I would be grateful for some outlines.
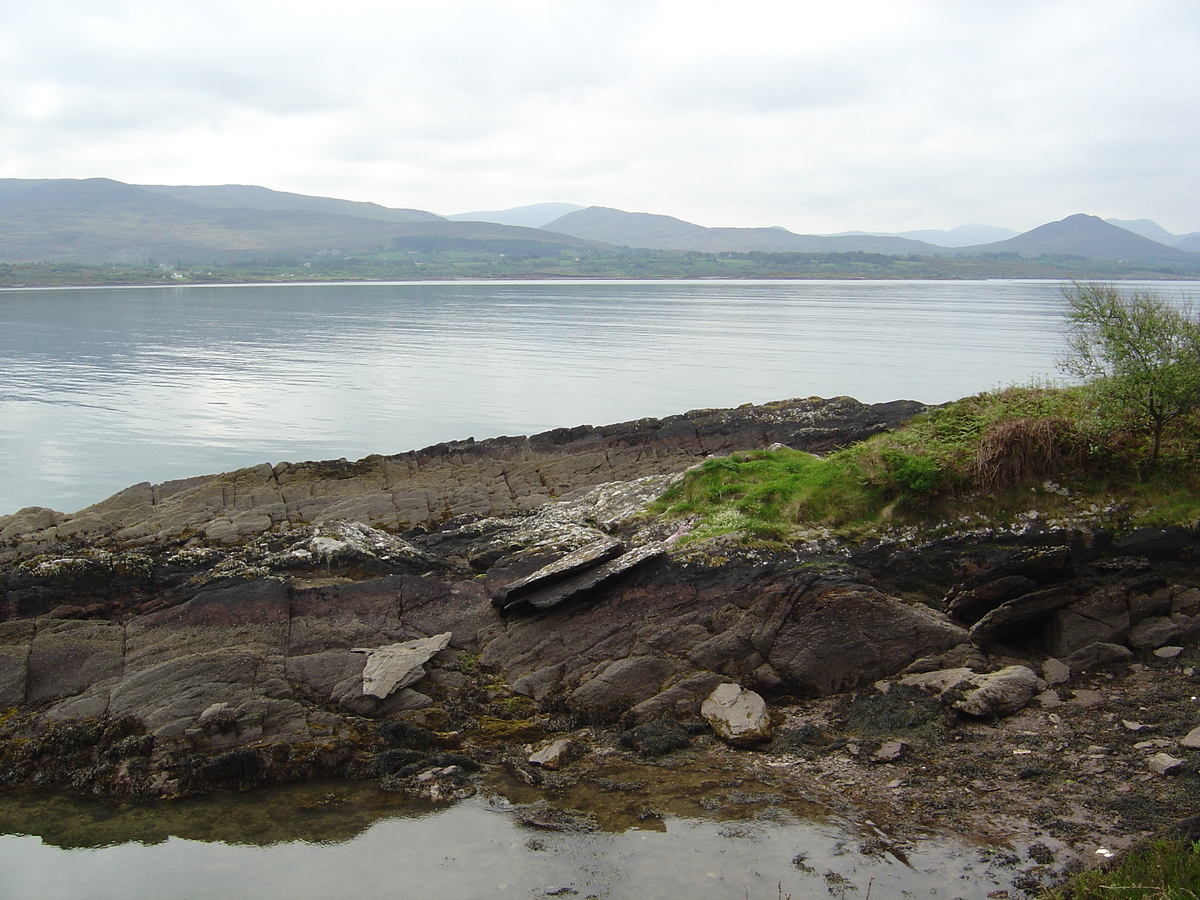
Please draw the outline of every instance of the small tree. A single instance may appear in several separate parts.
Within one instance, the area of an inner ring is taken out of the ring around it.
[[[1067,372],[1088,379],[1097,409],[1104,420],[1148,433],[1152,439],[1151,463],[1158,463],[1164,427],[1200,407],[1200,322],[1190,311],[1171,304],[1152,292],[1137,291],[1123,293],[1113,286],[1093,283],[1074,283],[1063,291],[1069,306],[1066,316],[1068,325],[1068,354],[1059,365]]]

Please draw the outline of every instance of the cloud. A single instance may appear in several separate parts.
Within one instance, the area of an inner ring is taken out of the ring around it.
[[[977,220],[1024,228],[1079,211],[1130,218],[1148,216],[1179,232],[1200,229],[1193,187],[1200,179],[1200,98],[1195,93],[1200,26],[1191,0],[1015,0],[987,5],[925,0],[861,0],[839,4],[759,0],[734,7],[704,0],[538,2],[526,0],[321,4],[306,2],[49,2],[0,9],[0,177],[105,176],[141,183],[243,183],[451,212],[558,199],[674,214],[710,225],[782,224],[799,231],[943,227]]]

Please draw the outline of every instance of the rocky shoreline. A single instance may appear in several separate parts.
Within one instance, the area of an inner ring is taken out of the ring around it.
[[[1120,847],[1194,811],[1200,790],[1200,571],[1200,534],[1184,527],[1114,534],[1086,521],[1050,528],[1032,518],[1016,529],[843,543],[823,539],[792,549],[750,550],[722,540],[678,547],[682,524],[653,520],[643,510],[679,473],[705,455],[781,443],[819,451],[891,427],[922,408],[910,402],[869,407],[839,398],[797,401],[458,445],[363,461],[267,466],[161,486],[140,485],[73,516],[33,508],[0,518],[0,784],[8,790],[52,788],[99,796],[156,798],[325,777],[376,779],[386,788],[441,800],[469,795],[482,769],[555,793],[594,777],[616,756],[658,772],[681,766],[786,798],[873,810],[873,819],[1041,846],[1024,862],[1030,883],[1056,877],[1070,861]]]

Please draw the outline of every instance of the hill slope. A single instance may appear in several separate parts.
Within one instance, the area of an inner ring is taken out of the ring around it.
[[[557,202],[547,202],[500,210],[469,212],[450,215],[444,218],[454,221],[471,221],[539,228],[560,217],[583,208],[576,204]]]
[[[1045,224],[1008,240],[962,248],[963,253],[998,252],[1014,252],[1027,258],[1045,255],[1068,255],[1107,260],[1196,260],[1195,255],[1173,247],[1169,247],[1090,215],[1077,214],[1055,222]]]
[[[594,246],[590,241],[531,229],[474,222],[454,222],[417,210],[394,210],[370,204],[297,195],[244,186],[195,187],[142,187],[105,179],[63,180],[0,183],[0,262],[140,263],[148,259],[182,262],[216,263],[290,255],[341,254],[413,249],[470,249],[491,252],[553,253],[561,249]]]
[[[144,185],[144,190],[187,202],[203,208],[218,209],[236,208],[281,211],[304,211],[338,215],[392,222],[444,221],[444,217],[422,210],[384,207],[377,204],[275,191],[264,187],[245,185],[184,186]]]
[[[621,246],[665,250],[713,252],[792,252],[815,253],[856,251],[879,253],[937,255],[947,253],[945,249],[921,242],[892,236],[855,235],[837,236],[799,235],[782,228],[708,228],[665,215],[634,213],[602,207],[589,207],[568,214],[545,225],[544,229]]]

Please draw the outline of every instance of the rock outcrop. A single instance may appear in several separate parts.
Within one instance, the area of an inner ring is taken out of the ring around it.
[[[392,787],[444,798],[464,792],[471,759],[457,750],[482,732],[532,746],[508,760],[517,776],[535,780],[572,757],[544,727],[549,720],[623,726],[633,747],[674,747],[728,700],[802,701],[863,690],[890,677],[948,716],[1007,717],[1081,671],[1200,639],[1200,542],[1190,532],[1117,541],[1100,531],[1034,528],[804,549],[747,550],[726,542],[679,552],[644,520],[644,507],[679,474],[648,474],[631,460],[636,448],[651,469],[696,458],[644,435],[700,433],[718,442],[720,422],[758,427],[757,440],[775,439],[781,426],[767,407],[733,415],[695,414],[609,437],[609,452],[640,476],[521,511],[504,504],[393,534],[362,521],[279,522],[232,542],[207,527],[162,538],[145,509],[129,498],[127,525],[90,539],[56,533],[63,521],[30,510],[7,520],[8,544],[0,564],[0,708],[0,785],[71,785],[89,792],[153,796],[326,775],[379,778]],[[767,739],[768,711],[756,705],[754,716],[743,710],[725,737],[735,744]],[[354,476],[322,497],[376,495],[373,478]],[[479,450],[478,478],[511,463]],[[559,443],[584,442],[584,457],[600,430],[588,429]],[[785,404],[792,415],[844,402]],[[244,495],[231,489],[214,509],[230,510]],[[455,483],[474,478],[463,450]],[[216,482],[200,480],[186,491],[214,490]],[[346,470],[330,463],[329,480]],[[415,775],[439,770],[417,786]]]
[[[0,517],[0,560],[14,558],[14,552],[36,552],[66,539],[110,539],[125,543],[148,543],[199,536],[209,542],[234,544],[264,532],[303,524],[348,521],[394,530],[433,525],[460,515],[495,516],[530,510],[548,502],[577,495],[598,485],[678,472],[705,456],[780,444],[819,453],[893,428],[925,407],[911,401],[866,405],[847,397],[828,399],[810,398],[720,410],[699,410],[662,419],[644,419],[607,426],[563,428],[528,437],[505,437],[447,443],[391,456],[369,456],[361,460],[266,464],[226,473],[162,483],[136,485],[73,515],[35,507]]]

